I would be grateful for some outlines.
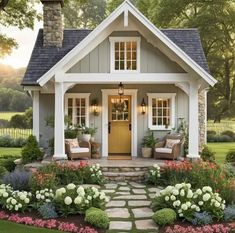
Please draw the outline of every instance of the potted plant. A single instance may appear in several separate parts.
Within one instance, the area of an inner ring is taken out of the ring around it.
[[[154,146],[156,142],[156,138],[154,137],[153,132],[149,130],[146,136],[144,136],[142,144],[142,157],[147,158],[153,157],[152,156],[152,151]]]
[[[82,138],[84,141],[88,141],[88,143],[91,139],[92,136],[92,140],[94,140],[94,136],[97,131],[97,128],[93,127],[89,127],[83,126],[82,129]]]

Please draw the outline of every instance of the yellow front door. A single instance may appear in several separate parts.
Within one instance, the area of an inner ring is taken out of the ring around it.
[[[109,119],[108,134],[109,132],[108,141],[108,148],[109,156],[131,156],[131,96],[122,96],[121,100],[119,96],[109,96]],[[119,107],[120,101],[122,105],[122,107]]]

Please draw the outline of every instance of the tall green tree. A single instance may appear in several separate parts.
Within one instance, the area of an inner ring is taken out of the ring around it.
[[[70,28],[85,28],[92,29],[94,28],[103,21],[106,16],[106,0],[67,0],[63,9],[65,27]]]
[[[21,29],[25,28],[29,28],[33,29],[35,19],[40,19],[41,17],[37,12],[35,8],[34,7],[36,2],[40,2],[37,0],[0,0],[0,25],[7,27],[11,26],[15,26]],[[3,57],[10,54],[12,51],[12,49],[17,47],[17,43],[14,39],[7,36],[2,32],[0,30],[0,57]]]

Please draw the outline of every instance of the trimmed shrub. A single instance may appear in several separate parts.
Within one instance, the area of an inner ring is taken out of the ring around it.
[[[176,212],[172,209],[168,208],[164,208],[164,209],[159,210],[154,213],[153,217],[152,217],[155,223],[161,226],[164,226],[169,224],[173,224],[177,217]]]
[[[6,168],[2,166],[0,166],[0,178],[6,174],[7,172]]]
[[[85,214],[85,221],[96,227],[104,229],[107,229],[109,226],[110,221],[107,215],[103,210],[97,208],[91,207],[93,208],[88,209]]]
[[[30,135],[27,140],[26,144],[22,149],[22,154],[21,152],[22,158],[22,163],[24,164],[39,160],[41,160],[43,158],[43,154],[41,150],[39,148],[38,143],[35,136],[31,135]]]
[[[4,136],[0,136],[0,147],[11,147],[13,143],[13,138],[12,138],[8,135],[2,135]]]
[[[58,214],[57,214],[55,206],[54,207],[53,203],[46,203],[42,205],[38,210],[43,219],[53,219],[58,217]]]
[[[224,210],[224,220],[227,221],[235,220],[235,205],[231,205],[227,206]]]
[[[216,135],[216,131],[210,130],[208,130],[207,133],[207,135]]]
[[[212,223],[213,221],[212,217],[209,213],[204,211],[205,212],[199,213],[201,212],[197,213],[199,212],[194,213],[194,217],[191,222],[192,222],[193,225],[208,225]]]
[[[224,160],[228,163],[235,163],[235,150],[230,150],[226,155],[226,159]]]
[[[222,135],[226,135],[233,139],[235,142],[235,133],[233,131],[227,130],[225,131],[224,131],[220,134]]]
[[[13,140],[12,148],[13,147],[23,147],[26,143],[26,139],[22,138],[17,138]]]
[[[15,171],[10,173],[9,173],[3,176],[2,183],[6,184],[7,185],[9,184],[15,190],[29,190],[29,183],[31,175],[31,173],[24,171]]]
[[[12,115],[10,122],[10,126],[13,128],[21,128],[23,129],[28,128],[27,120],[25,116],[26,115],[17,114],[13,116]]]
[[[6,159],[1,162],[2,166],[6,168],[7,171],[11,172],[15,170],[16,164],[14,162],[15,158],[12,158],[10,155],[9,158]]]
[[[206,144],[205,146],[204,144],[203,149],[201,153],[201,157],[203,161],[214,162],[215,162],[215,152],[210,149]]]

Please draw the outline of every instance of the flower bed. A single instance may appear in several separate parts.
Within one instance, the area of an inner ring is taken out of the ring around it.
[[[31,181],[31,187],[33,190],[45,188],[54,188],[61,185],[66,185],[70,183],[79,184],[104,184],[105,180],[101,170],[99,164],[89,165],[87,162],[81,161],[79,164],[73,164],[68,162],[64,163],[53,163],[49,165],[39,168],[33,175]]]
[[[0,211],[0,220],[6,220],[17,223],[31,226],[44,228],[57,230],[69,232],[78,233],[99,233],[95,229],[88,226],[83,227],[79,227],[73,223],[66,222],[62,221],[59,221],[55,219],[45,220],[37,218],[33,218],[28,216],[21,216],[17,214],[7,214],[6,212],[2,211]]]
[[[229,172],[224,168],[213,163],[205,162],[197,162],[193,163],[185,161],[183,162],[175,162],[167,161],[163,167],[162,166],[159,174],[159,167],[156,165],[151,168],[147,175],[148,179],[147,178],[148,183],[163,185],[161,186],[173,185],[184,182],[192,184],[192,188],[196,189],[201,188],[205,186],[210,186],[214,192],[219,192],[223,199],[225,199],[227,203],[231,203],[234,197],[232,186],[232,178]]]

